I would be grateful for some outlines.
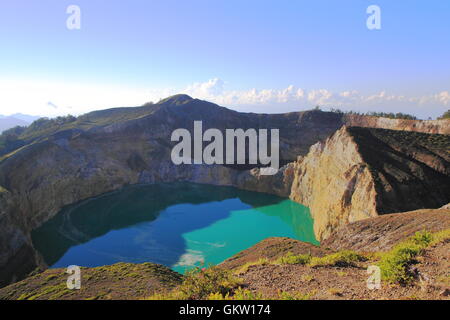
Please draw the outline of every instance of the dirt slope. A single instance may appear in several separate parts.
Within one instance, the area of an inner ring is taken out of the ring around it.
[[[418,231],[426,230],[434,232],[450,228],[450,209],[431,209],[429,210],[423,210],[385,215],[360,221],[355,222],[341,227],[337,230],[327,239],[320,244],[324,247],[339,250],[346,249],[369,252],[384,251],[389,250],[393,245],[406,238],[411,236]]]
[[[252,267],[246,272],[240,275],[249,289],[255,292],[260,292],[268,296],[277,297],[279,291],[301,294],[305,299],[322,300],[341,300],[354,299],[362,300],[373,299],[381,300],[388,299],[449,299],[450,287],[449,279],[450,275],[450,243],[447,242],[426,250],[424,256],[419,258],[419,263],[415,265],[416,270],[425,280],[417,280],[411,285],[403,286],[381,282],[381,288],[373,290],[367,289],[367,267],[375,263],[374,261],[359,262],[356,266],[348,267],[312,267],[300,265],[260,265]]]

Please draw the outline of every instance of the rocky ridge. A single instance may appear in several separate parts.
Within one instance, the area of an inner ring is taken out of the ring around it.
[[[93,112],[80,117],[71,122],[31,129],[20,137],[20,148],[0,157],[0,286],[19,278],[37,266],[44,267],[31,243],[30,232],[52,217],[65,205],[118,189],[128,184],[182,181],[235,186],[239,188],[288,196],[310,207],[317,225],[315,229],[319,239],[323,239],[341,225],[379,214],[418,208],[440,206],[447,202],[445,184],[448,178],[448,135],[439,135],[440,149],[421,144],[415,149],[407,148],[408,142],[397,144],[391,141],[381,141],[382,134],[370,133],[370,139],[389,146],[394,160],[409,151],[402,167],[416,165],[417,175],[408,175],[407,170],[394,171],[398,184],[379,184],[375,174],[381,179],[393,171],[387,168],[370,167],[370,152],[360,152],[367,132],[363,129],[357,132],[345,127],[339,130],[345,124],[368,126],[374,125],[404,130],[449,133],[448,120],[436,121],[384,121],[371,117],[353,116],[315,111],[272,115],[241,113],[180,94],[157,103],[135,108],[123,108]],[[170,134],[176,127],[192,130],[193,120],[202,120],[204,128],[244,128],[280,128],[280,150],[282,162],[287,163],[275,176],[262,176],[257,168],[249,169],[237,167],[194,165],[175,166],[170,160]],[[441,195],[428,200],[427,185],[415,190],[416,181],[429,181],[435,187],[444,184]],[[421,193],[416,202],[395,206],[395,196]],[[412,185],[405,189],[402,184],[405,178]]]

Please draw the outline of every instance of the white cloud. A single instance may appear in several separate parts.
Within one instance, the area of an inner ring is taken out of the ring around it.
[[[238,91],[228,90],[224,87],[224,82],[219,79],[213,79],[203,83],[197,83],[186,88],[183,92],[200,99],[205,99],[240,111],[263,112],[272,113],[305,110],[318,105],[325,109],[332,108],[338,108],[363,112],[372,111],[397,112],[411,113],[423,118],[435,117],[443,113],[450,105],[450,92],[446,91],[426,96],[410,97],[403,95],[396,95],[383,91],[368,95],[362,94],[355,90],[349,90],[336,93],[326,89],[307,90],[290,85],[283,89],[254,89]]]
[[[446,91],[445,91],[438,94],[438,98],[441,103],[448,106],[450,103],[450,92]]]
[[[224,83],[221,79],[215,78],[202,83],[195,83],[188,86],[184,91],[188,94],[197,96],[208,97],[214,97],[219,96],[223,93],[224,87]]]
[[[71,114],[77,115],[95,110],[115,107],[134,106],[141,105],[149,101],[155,101],[168,96],[174,94],[174,90],[151,90],[139,88],[133,88],[122,86],[95,85],[89,84],[48,82],[25,80],[4,80],[0,79],[0,114],[12,114],[18,112],[34,115],[51,116]]]
[[[281,89],[267,89],[227,90],[225,82],[216,78],[204,82],[198,82],[187,86],[183,89],[175,88],[152,89],[117,86],[48,82],[25,80],[6,80],[0,79],[0,114],[8,115],[18,112],[35,115],[52,116],[70,114],[78,115],[87,112],[106,108],[141,105],[150,101],[156,102],[163,98],[178,93],[185,93],[197,98],[206,100],[240,111],[267,113],[277,113],[304,110],[320,105],[325,110],[332,107],[345,110],[366,111],[403,112],[411,113],[423,118],[439,116],[450,107],[450,91],[445,91],[424,96],[393,95],[386,91],[377,92],[366,96],[355,90],[348,90],[340,92],[333,92],[324,88],[313,90],[307,90],[291,85]]]

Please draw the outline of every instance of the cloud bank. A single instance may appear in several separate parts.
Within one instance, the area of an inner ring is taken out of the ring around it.
[[[221,79],[215,78],[202,83],[195,83],[187,87],[183,92],[197,98],[211,101],[224,106],[229,106],[242,111],[265,112],[274,113],[304,110],[319,106],[323,109],[338,108],[345,110],[351,110],[363,112],[371,111],[400,112],[411,113],[423,118],[439,116],[450,107],[450,91],[445,91],[430,95],[413,97],[404,95],[394,95],[384,91],[368,95],[362,94],[355,90],[335,92],[325,89],[307,90],[290,85],[283,89],[266,89],[260,90],[254,89],[243,91],[227,91]]]
[[[277,113],[306,110],[318,105],[324,110],[332,108],[338,108],[346,111],[351,110],[362,112],[374,111],[410,113],[424,119],[430,117],[434,118],[444,113],[450,106],[450,90],[424,96],[393,95],[387,91],[377,92],[367,95],[354,90],[335,92],[325,89],[307,90],[291,85],[281,89],[266,89],[228,90],[224,81],[218,78],[214,78],[204,82],[193,83],[183,88],[138,88],[114,85],[114,86],[91,84],[63,83],[22,80],[0,80],[0,114],[7,115],[19,112],[33,115],[52,116],[71,114],[76,115],[95,110],[116,107],[138,106],[150,101],[156,102],[165,97],[179,93],[185,93],[193,97],[210,101],[226,107],[240,111],[262,113]]]

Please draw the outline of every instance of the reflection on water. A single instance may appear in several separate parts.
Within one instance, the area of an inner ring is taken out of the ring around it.
[[[180,272],[195,265],[208,264],[216,264],[268,237],[277,236],[289,237],[317,244],[313,231],[313,224],[308,208],[294,202],[274,196],[260,193],[239,190],[235,188],[185,183],[172,183],[146,186],[134,186],[68,207],[32,233],[33,243],[50,267],[66,267],[72,264],[89,267],[112,264],[120,261],[129,262],[153,262],[167,265]]]

